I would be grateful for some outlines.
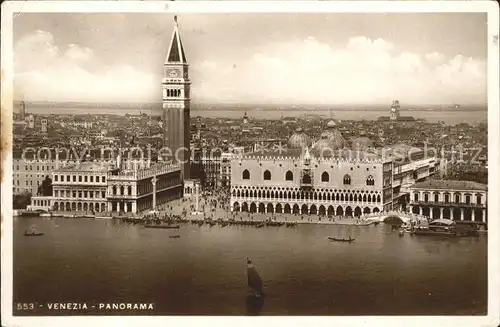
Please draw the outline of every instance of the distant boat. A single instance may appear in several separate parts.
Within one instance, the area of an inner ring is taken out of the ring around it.
[[[180,225],[176,224],[145,224],[144,227],[149,228],[166,229],[179,229],[180,227]]]
[[[180,235],[170,235],[169,238],[180,238]]]
[[[44,235],[44,233],[40,233],[34,232],[28,233],[26,232],[22,235],[27,236],[40,236]]]
[[[355,241],[355,239],[350,237],[347,239],[341,239],[333,237],[328,237],[329,240],[337,242],[346,242],[350,243]]]
[[[247,257],[247,268],[248,286],[250,287],[251,291],[249,295],[249,296],[259,298],[264,296],[263,288],[263,284],[260,276],[256,270],[251,260]]]

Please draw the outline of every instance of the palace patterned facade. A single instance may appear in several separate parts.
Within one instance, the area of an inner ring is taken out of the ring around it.
[[[290,213],[347,216],[356,216],[399,208],[401,195],[406,194],[405,186],[425,179],[434,173],[435,158],[427,158],[422,150],[400,146],[392,148],[374,149],[364,142],[355,142],[364,144],[354,149],[347,149],[345,141],[337,130],[335,123],[330,122],[318,141],[313,143],[300,127],[290,138],[288,148],[281,153],[257,153],[235,156],[231,164],[231,211]]]

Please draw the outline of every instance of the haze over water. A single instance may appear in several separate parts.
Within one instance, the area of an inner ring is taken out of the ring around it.
[[[247,311],[245,300],[246,290],[246,255],[252,259],[263,280],[267,296],[259,314],[264,315],[467,315],[487,314],[487,236],[445,239],[438,237],[399,236],[386,225],[358,227],[348,226],[300,225],[296,228],[203,227],[184,225],[178,231],[150,229],[113,220],[14,218],[14,301],[61,302],[151,302],[155,304],[155,315],[245,315]],[[328,236],[357,238],[354,244],[332,243],[324,239]],[[23,237],[23,231],[34,225],[46,234],[41,237]],[[68,312],[49,312],[41,310],[37,314],[67,314]],[[172,234],[182,235],[179,239],[169,239]],[[152,314],[146,311],[134,314]],[[119,311],[110,314],[126,314]]]

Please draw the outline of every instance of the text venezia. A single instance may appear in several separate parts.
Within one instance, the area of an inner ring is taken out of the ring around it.
[[[99,303],[95,305],[90,305],[86,303],[48,303],[47,305],[48,309],[53,310],[83,310],[91,308],[95,308],[103,310],[154,310],[154,304],[150,303]]]

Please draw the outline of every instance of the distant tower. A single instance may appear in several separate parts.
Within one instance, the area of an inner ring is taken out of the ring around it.
[[[246,110],[245,113],[243,117],[243,124],[246,125],[248,124],[248,118]]]
[[[34,117],[31,113],[27,118],[28,123],[28,127],[29,129],[33,129],[34,127]]]
[[[399,102],[398,100],[394,100],[393,103],[391,107],[390,114],[390,120],[398,120],[400,115],[399,111],[400,107]]]
[[[26,110],[25,106],[25,102],[23,101],[21,101],[20,108],[20,120],[25,120]]]
[[[166,60],[164,64],[164,76],[162,84],[162,100],[164,128],[164,145],[169,148],[173,156],[172,161],[181,163],[181,168],[184,180],[189,178],[190,158],[190,82],[188,72],[188,65],[178,29],[177,16],[174,16],[173,32]]]
[[[48,125],[47,119],[41,119],[41,132],[43,133],[47,133],[47,123]]]

